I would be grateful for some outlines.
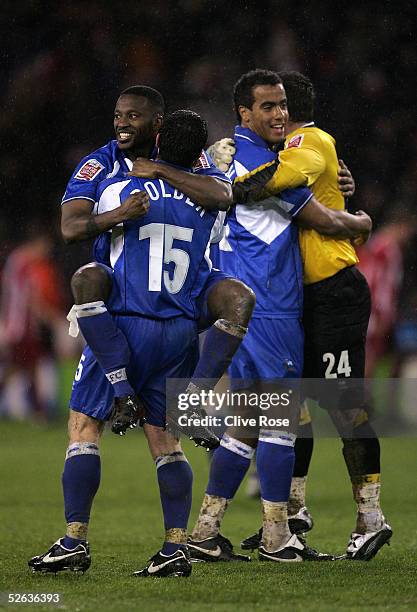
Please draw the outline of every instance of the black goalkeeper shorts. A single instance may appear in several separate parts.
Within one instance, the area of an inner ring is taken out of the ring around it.
[[[363,403],[363,381],[365,366],[365,344],[371,306],[370,292],[366,279],[355,266],[344,269],[327,279],[304,287],[304,310],[303,319],[305,338],[303,378],[312,379],[326,379],[326,381],[318,381],[307,383],[307,396],[317,399],[322,407],[328,409],[348,409],[357,407]]]

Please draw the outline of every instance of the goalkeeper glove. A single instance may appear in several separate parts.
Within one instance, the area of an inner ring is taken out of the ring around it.
[[[229,138],[224,138],[218,141],[217,141],[207,149],[208,154],[210,155],[213,161],[217,168],[224,172],[228,171],[229,167],[233,160],[233,157],[236,152],[235,144],[233,140]]]

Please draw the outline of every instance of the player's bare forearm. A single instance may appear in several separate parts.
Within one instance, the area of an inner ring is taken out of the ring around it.
[[[232,187],[229,183],[212,177],[188,173],[176,169],[171,167],[165,167],[166,176],[161,177],[178,189],[192,200],[208,210],[215,210],[227,211],[233,203]]]
[[[362,211],[358,211],[358,214],[353,215],[345,211],[330,209],[324,206],[317,200],[313,197],[299,214],[296,219],[299,225],[305,228],[314,229],[324,235],[328,235],[337,238],[354,238],[359,235],[369,235],[372,228],[372,222],[369,216]]]
[[[354,238],[358,236],[369,236],[372,229],[372,222],[369,216],[362,211],[358,211],[358,214],[354,215],[345,211],[335,211],[331,210],[331,227],[329,227],[328,235],[340,238]]]
[[[214,209],[225,211],[232,205],[233,201],[232,190],[231,185],[224,181],[212,177],[189,173],[165,164],[155,162],[141,158],[139,158],[134,162],[132,170],[128,175],[143,178],[159,178],[165,180],[188,197],[194,202],[209,210]]]
[[[112,210],[96,215],[92,215],[92,202],[80,199],[70,201],[62,205],[61,210],[61,231],[63,238],[66,243],[70,243],[93,238],[104,232],[105,232],[126,220],[138,218],[146,214],[149,208],[149,196],[144,192],[137,192],[132,194],[124,201],[122,205],[117,207]]]
[[[107,212],[100,215],[84,214],[65,214],[63,208],[61,220],[61,231],[63,238],[66,243],[70,243],[92,238],[112,228],[120,222],[116,210]]]

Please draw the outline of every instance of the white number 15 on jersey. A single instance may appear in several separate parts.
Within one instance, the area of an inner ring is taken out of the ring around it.
[[[172,246],[174,240],[179,240],[191,243],[193,236],[194,229],[167,224],[157,223],[152,223],[140,227],[139,232],[139,240],[150,239],[149,252],[149,278],[148,287],[149,291],[161,291],[163,275],[164,284],[168,292],[172,294],[178,293],[181,289],[185,281],[188,271],[190,262],[190,258],[187,252]],[[171,280],[168,271],[163,270],[163,264],[175,263],[174,273]]]

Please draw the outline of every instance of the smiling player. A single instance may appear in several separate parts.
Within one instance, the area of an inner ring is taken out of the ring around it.
[[[181,449],[179,440],[166,431],[166,382],[168,378],[190,378],[196,363],[198,352],[197,320],[199,316],[198,298],[211,272],[210,260],[205,255],[209,241],[222,230],[225,212],[205,211],[167,183],[158,180],[116,177],[106,179],[98,185],[98,209],[105,216],[122,210],[126,201],[146,192],[153,203],[148,207],[142,195],[144,214],[139,217],[126,220],[115,239],[112,254],[113,286],[108,302],[116,326],[123,331],[129,343],[130,356],[127,366],[127,372],[146,409],[145,433],[156,468],[165,527],[165,540],[161,549],[144,569],[134,574],[141,577],[158,576],[188,576],[192,570],[186,546],[186,528],[191,507],[192,471]],[[31,559],[28,565],[37,572],[86,571],[91,563],[87,534],[92,504],[100,483],[99,441],[105,422],[110,416],[114,391],[88,344],[83,353],[75,378],[71,397],[68,429],[69,441],[62,480],[67,531],[47,552]],[[160,162],[190,169],[207,140],[207,124],[199,115],[190,111],[178,111],[168,116],[160,133]],[[171,265],[170,274],[164,268],[164,252]]]
[[[144,213],[140,198],[128,199],[122,210],[94,214],[93,206],[97,199],[97,186],[103,178],[124,177],[132,170],[134,175],[165,180],[205,208],[226,210],[232,201],[230,180],[214,166],[203,150],[191,173],[175,167],[156,164],[139,174],[135,161],[139,156],[143,160],[156,154],[155,140],[163,122],[164,102],[160,92],[145,86],[133,86],[123,91],[117,100],[114,115],[114,127],[116,138],[81,161],[70,180],[62,202],[61,229],[67,243],[97,236],[94,252],[96,261],[80,268],[74,275],[71,284],[75,302],[75,318],[83,334],[113,386],[115,397],[115,408],[112,430],[121,435],[130,427],[134,427],[139,417],[139,408],[131,385],[126,377],[126,367],[130,353],[127,341],[122,332],[116,328],[107,310],[105,302],[111,290],[112,281],[108,269],[111,263],[113,238],[117,233],[117,224],[136,218]],[[195,372],[195,379],[217,379],[222,375],[245,334],[254,303],[253,293],[242,283],[218,270],[212,269],[202,296],[206,309],[208,331],[205,346]],[[198,439],[198,444],[212,443]]]
[[[298,229],[293,219],[307,227],[312,227],[325,234],[353,237],[363,229],[369,231],[372,222],[366,214],[356,217],[342,211],[329,210],[312,197],[312,193],[304,188],[282,191],[277,198],[265,198],[252,207],[238,201],[228,218],[229,236],[220,243],[220,261],[223,269],[242,280],[254,289],[257,301],[248,333],[234,357],[229,372],[234,386],[254,381],[262,387],[277,379],[301,377],[303,362],[302,299],[302,265],[298,241]],[[192,556],[203,561],[242,560],[243,556],[234,554],[229,541],[219,533],[222,518],[245,475],[257,445],[257,467],[260,480],[263,512],[263,541],[258,553],[261,559],[274,562],[331,559],[312,550],[289,532],[287,506],[294,463],[295,430],[266,427],[259,432],[259,439],[244,439],[239,431],[229,431],[214,454],[207,489],[196,525],[188,543]],[[234,106],[239,123],[235,130],[236,154],[228,176],[234,179],[276,159],[275,146],[283,140],[288,114],[285,91],[279,74],[266,70],[257,70],[244,74],[237,82],[234,89]]]

